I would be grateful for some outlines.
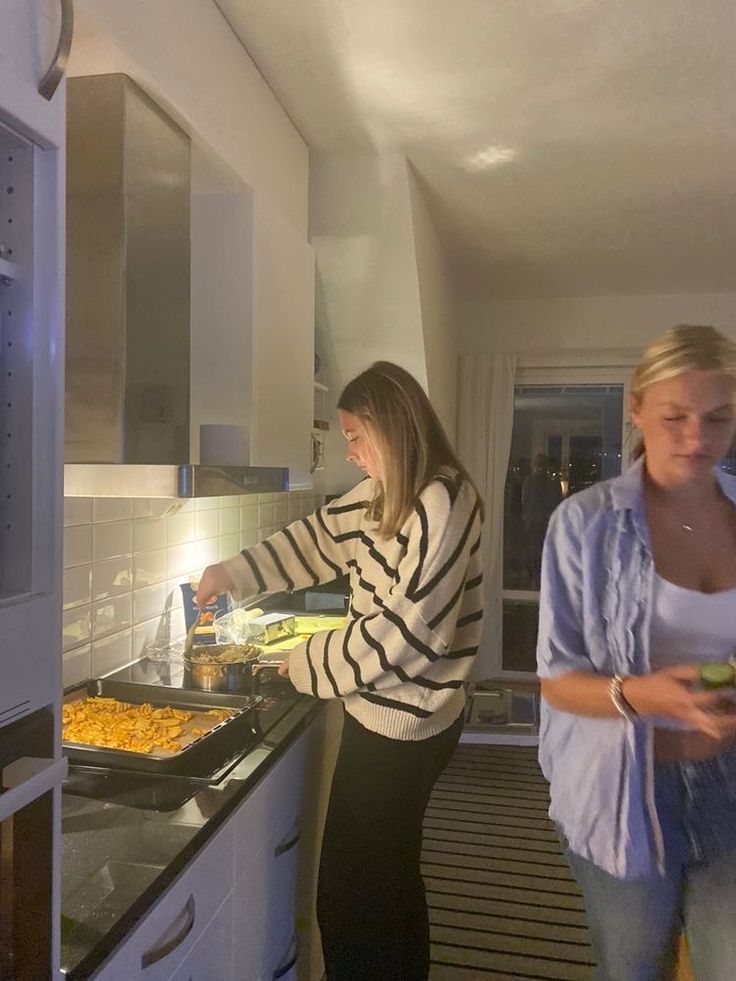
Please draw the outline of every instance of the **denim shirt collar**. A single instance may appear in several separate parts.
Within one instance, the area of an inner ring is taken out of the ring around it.
[[[644,509],[644,477],[645,455],[641,455],[629,468],[625,473],[613,481],[611,488],[611,501],[613,510],[627,510],[631,512],[634,526],[641,540],[650,548],[650,537]],[[736,483],[717,465],[713,470],[713,474],[723,494],[736,506]]]

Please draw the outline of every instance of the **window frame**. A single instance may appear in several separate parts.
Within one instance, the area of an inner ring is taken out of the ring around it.
[[[632,370],[638,360],[634,354],[591,359],[586,365],[580,356],[569,359],[571,363],[530,364],[520,360],[513,387],[531,386],[576,387],[603,385],[620,385],[622,389],[623,410],[622,415],[622,472],[631,464],[635,442],[632,438],[632,424],[630,418],[630,385]],[[492,653],[492,677],[509,681],[531,682],[536,678],[536,673],[532,672],[510,670],[503,667],[503,619],[504,601],[511,600],[539,603],[539,591],[529,590],[505,589],[502,584],[500,609],[501,617],[497,632],[497,643]],[[503,542],[505,516],[502,511],[499,527],[494,530]]]

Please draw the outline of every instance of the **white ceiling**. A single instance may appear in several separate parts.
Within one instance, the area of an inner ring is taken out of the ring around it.
[[[605,295],[639,293],[736,292],[736,5],[727,0],[357,0],[215,0],[311,148],[320,153],[361,149],[405,151],[419,176],[443,240],[456,268],[496,296]]]

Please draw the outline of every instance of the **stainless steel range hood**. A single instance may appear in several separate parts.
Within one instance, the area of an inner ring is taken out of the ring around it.
[[[198,465],[190,461],[190,377],[198,377],[190,369],[190,144],[188,136],[124,74],[70,78],[67,93],[67,289],[65,494],[71,496],[186,497],[252,493],[288,489],[288,469]]]
[[[100,497],[195,498],[287,491],[288,487],[288,470],[280,468],[233,467],[218,467],[204,464],[190,465],[65,464],[64,495],[75,497],[95,496]]]

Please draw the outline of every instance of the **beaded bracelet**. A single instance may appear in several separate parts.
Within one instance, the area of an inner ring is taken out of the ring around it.
[[[625,679],[621,676],[617,674],[609,679],[608,688],[609,696],[618,713],[629,722],[633,722],[639,715],[626,698],[623,692],[623,683]]]

